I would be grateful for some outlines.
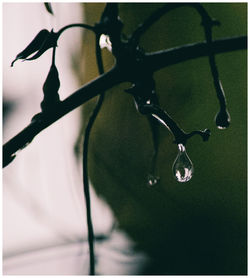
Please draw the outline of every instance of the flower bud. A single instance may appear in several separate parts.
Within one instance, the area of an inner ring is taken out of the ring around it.
[[[49,72],[44,84],[43,87],[44,98],[41,104],[41,106],[42,110],[49,109],[52,107],[54,107],[54,105],[60,101],[58,91],[60,87],[60,83],[58,71],[55,65],[53,63],[52,65]]]

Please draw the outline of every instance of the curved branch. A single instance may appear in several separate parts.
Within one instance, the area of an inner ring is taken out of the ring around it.
[[[103,91],[99,97],[96,105],[88,122],[85,132],[83,147],[83,186],[86,204],[87,219],[88,233],[88,239],[90,259],[90,266],[89,275],[95,275],[95,263],[94,240],[94,231],[92,222],[91,217],[91,207],[89,187],[88,168],[88,148],[91,131],[97,116],[101,108],[102,104],[104,100],[105,93]],[[96,34],[96,57],[99,74],[104,74],[104,68],[102,60],[101,51],[99,43],[100,38],[100,34]]]
[[[143,104],[139,109],[140,113],[145,114],[149,114],[156,119],[170,131],[174,137],[175,139],[173,143],[186,145],[188,139],[195,135],[199,135],[202,137],[203,141],[207,141],[210,135],[210,130],[208,129],[203,130],[205,131],[193,131],[189,133],[185,133],[170,116],[165,110],[161,109],[158,105],[152,104]]]
[[[156,52],[152,53],[147,53],[145,60],[145,66],[150,66],[153,72],[161,69],[164,67],[180,63],[189,60],[207,56],[208,54],[208,48],[206,42],[201,42],[199,43],[189,44],[182,46]],[[243,50],[247,49],[247,36],[241,36],[239,37],[225,38],[213,41],[211,46],[215,54],[217,54],[239,50]]]
[[[209,42],[210,40],[210,32],[209,32],[213,24],[217,24],[217,22],[213,21],[200,3],[169,3],[167,4],[166,4],[162,7],[158,9],[154,12],[135,30],[130,39],[130,41],[134,46],[138,44],[141,36],[155,23],[163,16],[167,13],[175,9],[183,7],[190,7],[195,9],[199,14],[201,16],[205,31],[206,40]]]
[[[3,167],[7,166],[11,161],[15,158],[16,152],[22,149],[28,145],[34,138],[38,134],[52,124],[65,115],[89,100],[94,97],[98,95],[101,91],[109,89],[118,84],[124,81],[123,75],[119,71],[118,67],[114,67],[114,68],[85,85],[79,89],[63,101],[59,102],[52,113],[48,114],[44,113],[40,113],[34,116],[31,122],[28,126],[6,143],[4,144],[3,149]]]
[[[7,166],[14,158],[17,151],[23,148],[32,141],[35,136],[43,130],[71,111],[97,95],[101,92],[109,89],[122,82],[130,81],[126,75],[125,75],[123,70],[116,66],[106,73],[85,85],[56,106],[54,113],[49,115],[42,113],[38,114],[28,126],[22,131],[6,143],[3,147],[3,167]],[[149,67],[153,72],[167,66],[172,65],[192,59],[207,56],[209,51],[206,43],[204,41],[200,43],[190,44],[175,48],[147,54],[145,56],[144,66]],[[215,54],[238,50],[242,50],[247,48],[247,36],[240,36],[242,37],[229,38],[213,41],[212,46],[213,51]]]
[[[78,27],[90,30],[94,32],[96,32],[95,27],[93,26],[87,25],[89,24],[78,23],[75,23],[67,25],[60,29],[57,33],[58,39],[62,33],[66,30],[73,27]]]

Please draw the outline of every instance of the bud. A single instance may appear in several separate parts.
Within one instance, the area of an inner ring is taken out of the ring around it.
[[[42,45],[48,36],[50,32],[48,30],[44,29],[40,31],[27,47],[21,52],[17,55],[15,59],[11,64],[11,66],[13,66],[15,61],[19,59],[24,59],[26,58],[33,53],[39,50]]]
[[[43,100],[41,104],[42,111],[50,109],[53,107],[60,101],[58,91],[60,87],[60,83],[58,71],[55,65],[53,63],[52,66],[51,65],[50,70],[43,86],[44,99]]]
[[[58,33],[54,33],[52,28],[51,32],[45,29],[42,29],[36,36],[28,46],[21,52],[17,55],[15,59],[11,64],[11,66],[13,66],[15,61],[19,59],[32,60],[36,59],[41,56],[44,52],[50,48],[54,47],[57,45]],[[34,54],[31,58],[26,58],[31,55]]]

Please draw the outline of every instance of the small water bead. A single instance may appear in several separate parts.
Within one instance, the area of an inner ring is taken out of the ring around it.
[[[99,44],[101,48],[101,49],[106,48],[111,52],[112,52],[112,44],[108,35],[106,35],[102,34],[100,37]]]
[[[153,174],[149,174],[147,178],[147,183],[149,186],[153,186],[157,184],[159,182],[160,178],[160,177],[152,175]]]
[[[221,110],[216,114],[215,119],[216,125],[218,129],[226,129],[230,124],[231,118],[229,112],[226,110]]]
[[[222,130],[227,128],[222,126],[217,126],[217,128]]]
[[[174,175],[178,182],[185,182],[189,181],[192,177],[194,170],[193,165],[191,161],[186,152],[185,146],[182,144],[178,144],[178,154],[174,162],[173,167],[173,171]]]

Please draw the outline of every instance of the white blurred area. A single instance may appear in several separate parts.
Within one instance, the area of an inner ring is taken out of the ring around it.
[[[88,274],[88,262],[87,229],[85,211],[85,204],[82,187],[81,165],[77,164],[73,149],[79,130],[79,123],[80,109],[78,108],[39,134],[32,143],[19,153],[12,163],[3,170],[3,275],[71,275]],[[16,56],[26,47],[41,29],[47,29],[56,31],[65,25],[84,21],[82,17],[83,13],[80,3],[51,3],[55,16],[50,15],[46,10],[43,3],[5,3],[1,5],[3,9],[3,100],[14,103],[14,107],[3,128],[3,141],[5,142],[28,125],[33,115],[40,112],[40,103],[43,97],[42,86],[50,67],[52,53],[50,49],[38,59],[33,61],[16,61],[13,68],[9,66]],[[126,255],[131,246],[131,242],[120,232],[115,232],[110,241],[96,244],[96,250],[99,256],[97,268],[100,274],[132,274],[137,271],[138,265],[145,260],[143,256],[130,253]],[[56,63],[59,73],[61,85],[59,92],[61,100],[74,92],[79,86],[72,70],[71,59],[73,53],[80,52],[82,29],[74,28],[65,32],[59,40],[56,58]],[[107,234],[112,226],[114,221],[111,211],[91,190],[92,212],[92,218],[96,234]],[[121,248],[122,252],[113,253],[115,249]]]

